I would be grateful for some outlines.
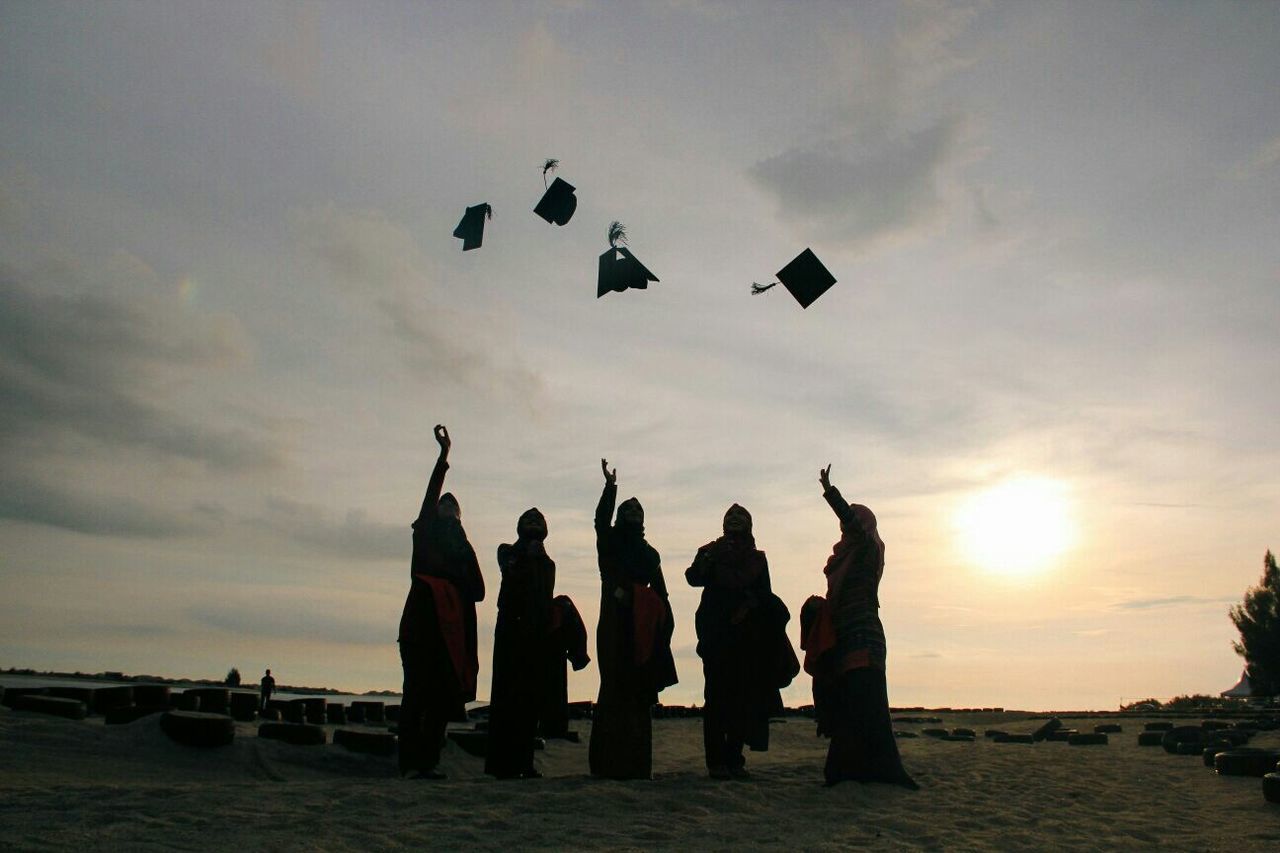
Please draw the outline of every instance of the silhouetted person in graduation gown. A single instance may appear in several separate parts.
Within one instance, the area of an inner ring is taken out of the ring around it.
[[[403,696],[399,732],[399,760],[401,772],[409,778],[444,778],[438,766],[448,720],[466,720],[465,703],[475,698],[476,675],[478,671],[475,604],[484,598],[484,583],[477,560],[460,521],[460,507],[452,494],[441,495],[451,441],[445,426],[437,425],[433,431],[441,448],[417,519],[414,523],[410,589],[404,607],[399,632],[399,644],[404,674]]]
[[[879,535],[874,514],[865,506],[847,503],[829,480],[830,465],[818,473],[825,499],[840,520],[841,536],[825,566],[827,589],[825,600],[814,597],[805,605],[811,612],[803,644],[807,651],[805,669],[813,675],[815,698],[821,706],[818,717],[831,738],[824,773],[828,786],[847,780],[894,783],[913,789],[919,788],[903,767],[891,723],[885,673],[887,645],[879,614],[878,588],[884,569],[884,544]]]
[[[551,643],[551,623],[556,566],[543,548],[548,526],[542,514],[535,508],[526,511],[517,522],[517,542],[498,546],[501,581],[494,645],[488,748],[484,772],[502,778],[536,778],[542,776],[534,767],[534,743],[540,714],[548,688],[548,661],[554,657],[564,669],[564,651],[556,652]]]
[[[605,485],[594,517],[602,593],[597,638],[597,656],[600,673],[600,693],[594,708],[589,750],[591,775],[620,779],[649,779],[652,775],[652,709],[660,690],[677,682],[670,644],[674,624],[658,553],[644,540],[644,510],[634,496],[618,506],[616,523],[610,524],[616,499],[616,476],[601,459]]]
[[[772,594],[766,555],[755,547],[750,514],[735,502],[724,515],[723,536],[700,548],[685,575],[690,585],[704,588],[696,616],[697,652],[702,659],[705,677],[704,740],[707,769],[712,778],[746,777],[744,744],[757,751],[768,749],[769,718],[783,709],[778,685],[789,682],[794,670],[785,676],[780,671],[790,647],[784,631],[789,614],[784,604]]]

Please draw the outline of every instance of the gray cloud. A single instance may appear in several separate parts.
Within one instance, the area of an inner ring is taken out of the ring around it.
[[[209,603],[192,606],[185,611],[188,618],[205,627],[230,633],[272,639],[299,639],[336,644],[375,645],[385,644],[394,640],[395,625],[388,626],[385,621],[354,619],[314,601],[301,598],[275,602],[261,602],[231,605]]]
[[[110,448],[137,448],[201,462],[214,469],[239,470],[269,467],[278,462],[277,450],[265,437],[242,427],[209,424],[184,414],[173,400],[180,390],[245,358],[248,347],[238,323],[229,316],[200,317],[185,309],[178,296],[114,295],[98,292],[71,294],[39,292],[8,275],[0,278],[0,456],[27,452],[26,444],[46,445],[69,435]]]
[[[370,560],[407,558],[409,552],[410,530],[408,524],[387,524],[369,520],[363,510],[350,510],[343,519],[335,518],[331,513],[316,505],[294,501],[278,497],[267,497],[266,510],[261,519],[255,519],[252,524],[272,531],[325,554],[346,558]]]
[[[920,1],[896,5],[893,29],[888,38],[869,39],[860,31],[833,31],[823,38],[830,50],[824,82],[830,86],[823,133],[753,165],[747,175],[777,200],[779,216],[823,237],[856,245],[907,232],[932,221],[942,209],[944,172],[959,161],[967,120],[964,114],[931,112],[922,106],[928,93],[970,62],[953,48],[978,14],[971,6]],[[990,228],[996,220],[980,193],[970,195],[981,222]]]
[[[808,147],[795,148],[755,164],[748,174],[778,199],[780,216],[818,226],[830,236],[858,243],[908,230],[934,217],[940,205],[939,174],[958,153],[963,121],[949,116],[918,130],[895,135],[850,136]]]
[[[330,205],[295,213],[295,224],[306,246],[355,297],[366,300],[381,314],[393,339],[399,343],[405,364],[416,372],[426,372],[443,382],[501,395],[532,408],[544,385],[539,375],[520,364],[503,362],[477,343],[476,329],[484,322],[460,316],[438,297],[433,299],[434,283],[426,271],[429,266],[409,232],[380,212],[342,210]]]
[[[90,495],[52,487],[30,479],[18,479],[6,476],[0,480],[0,518],[36,523],[81,533],[149,538],[160,538],[192,534],[205,528],[199,521],[204,515],[167,507],[157,508],[120,496]]]

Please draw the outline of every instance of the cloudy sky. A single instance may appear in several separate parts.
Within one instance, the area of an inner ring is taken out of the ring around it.
[[[749,508],[777,590],[793,610],[824,586],[821,570],[838,531],[815,478],[824,463],[846,495],[875,509],[888,550],[882,596],[893,704],[1079,708],[1228,688],[1241,671],[1226,610],[1260,575],[1264,550],[1280,547],[1280,99],[1280,6],[1269,3],[582,3],[3,3],[0,20],[0,665],[220,677],[227,668],[354,690],[399,687],[396,627],[408,580],[409,534],[436,451],[430,428],[443,421],[455,437],[449,479],[492,591],[480,611],[484,694],[498,580],[493,554],[527,506],[547,513],[559,584],[594,626],[599,592],[591,529],[603,455],[617,466],[621,495],[640,497],[672,591],[681,682],[665,700],[699,701],[702,684],[692,623],[698,597],[681,575],[734,500]],[[975,537],[973,507],[1014,482],[1054,495],[1057,550],[1015,503],[981,518],[988,548],[1032,534],[1025,571],[998,572]],[[627,224],[632,250],[662,281],[649,289],[595,298],[596,260],[611,219]],[[806,311],[780,289],[748,294],[809,246],[840,282]],[[562,229],[533,216],[547,156],[578,189],[578,212]],[[451,233],[466,205],[492,203],[483,249],[463,254]],[[595,666],[570,678],[574,699],[595,694]],[[786,699],[807,701],[808,681],[796,682]]]

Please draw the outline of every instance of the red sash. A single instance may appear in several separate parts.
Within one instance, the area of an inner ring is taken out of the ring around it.
[[[445,579],[423,574],[415,574],[414,578],[426,584],[430,588],[439,627],[463,695],[475,696],[478,671],[478,660],[468,652],[462,599],[453,583]]]
[[[801,649],[805,651],[804,671],[812,676],[819,674],[819,660],[828,651],[836,646],[837,638],[832,619],[830,601],[819,596],[811,596],[806,602],[806,607],[812,602],[820,602],[817,616],[809,623],[802,619]]]
[[[649,662],[653,654],[658,636],[666,617],[666,608],[663,600],[659,594],[651,588],[641,584],[632,584],[633,646],[634,664],[642,666]]]

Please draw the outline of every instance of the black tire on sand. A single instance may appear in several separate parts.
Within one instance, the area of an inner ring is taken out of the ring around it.
[[[109,725],[128,724],[149,715],[166,712],[170,709],[166,706],[134,706],[118,707],[109,709],[103,714],[105,723]]]
[[[358,706],[363,708],[365,722],[370,724],[385,723],[385,703],[380,701],[353,701],[350,706],[352,710]]]
[[[1263,776],[1263,782],[1262,787],[1265,800],[1268,802],[1280,804],[1280,772],[1272,772]]]
[[[1206,739],[1204,730],[1198,726],[1178,726],[1163,733],[1161,744],[1166,752],[1172,754],[1200,754]],[[1192,744],[1196,748],[1191,752],[1180,752],[1180,744]]]
[[[70,698],[38,694],[25,694],[17,697],[11,707],[18,711],[27,711],[52,715],[74,720],[83,720],[87,715],[87,709],[84,702]]]
[[[260,702],[259,694],[246,691],[235,691],[230,693],[229,706],[229,714],[238,721],[251,722],[255,720]]]
[[[169,685],[135,684],[132,686],[133,698],[133,704],[140,707],[147,706],[153,707],[158,706],[169,707],[171,691]]]
[[[1107,745],[1109,741],[1107,733],[1078,733],[1070,736],[1067,741],[1069,745]]]
[[[227,715],[229,710],[230,696],[230,689],[223,687],[201,687],[199,688],[190,688],[184,691],[184,695],[194,695],[199,697],[199,709],[203,712]]]
[[[333,733],[333,743],[342,746],[350,751],[383,756],[388,756],[396,754],[397,744],[396,736],[381,732],[374,732],[344,729],[336,729]]]
[[[172,710],[164,713],[160,720],[160,727],[172,740],[188,746],[206,748],[229,745],[233,741],[235,732],[235,721],[226,715],[176,710]]]
[[[31,695],[39,696],[48,694],[48,688],[44,687],[9,687],[4,690],[0,700],[5,707],[16,708],[16,703],[20,697]]]
[[[290,744],[303,746],[322,745],[327,742],[326,730],[320,726],[302,723],[281,723],[267,722],[259,725],[258,730],[259,737],[283,741]]]
[[[1218,754],[1214,760],[1215,771],[1220,775],[1252,776],[1261,777],[1273,771],[1280,756],[1280,750],[1271,750],[1233,749]]]
[[[1037,742],[1047,739],[1051,733],[1052,733],[1064,727],[1062,723],[1057,717],[1052,717],[1032,733],[1033,739]]]
[[[448,732],[448,739],[454,742],[467,754],[477,757],[487,757],[488,736],[487,732],[461,730]]]

